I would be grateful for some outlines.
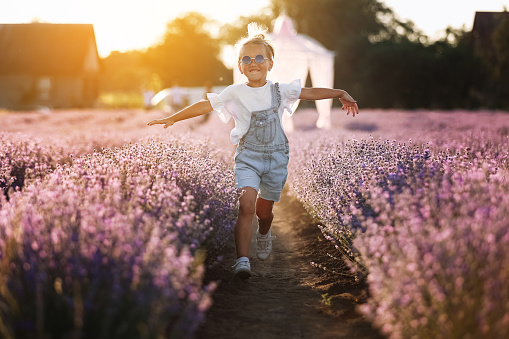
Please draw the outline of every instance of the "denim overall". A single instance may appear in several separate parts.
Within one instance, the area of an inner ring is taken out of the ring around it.
[[[279,84],[275,83],[271,88],[272,97],[271,102],[272,107],[270,109],[252,112],[249,128],[245,135],[240,140],[235,153],[235,172],[237,188],[251,187],[258,191],[261,198],[273,201],[279,201],[281,193],[287,178],[287,168],[289,157],[289,149],[288,140],[282,127],[278,111],[281,103],[281,97],[279,89]]]

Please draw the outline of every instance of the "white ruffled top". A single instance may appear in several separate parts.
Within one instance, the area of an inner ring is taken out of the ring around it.
[[[272,100],[271,87],[272,83],[269,79],[264,86],[255,88],[247,86],[246,84],[237,84],[231,85],[224,89],[220,94],[208,93],[207,97],[211,104],[214,110],[225,124],[233,117],[236,125],[230,134],[231,141],[236,146],[249,128],[250,121],[252,112],[269,109],[271,108]],[[282,116],[285,109],[292,115],[292,106],[299,98],[302,87],[300,80],[295,80],[290,83],[280,83],[279,85],[281,96],[281,104],[279,110],[280,121],[282,122]]]

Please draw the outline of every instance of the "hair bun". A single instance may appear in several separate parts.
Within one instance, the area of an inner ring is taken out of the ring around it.
[[[248,24],[248,34],[249,38],[252,38],[265,40],[266,36],[268,32],[266,28],[265,27],[254,22],[252,22]]]
[[[273,43],[266,39],[269,35],[268,29],[264,26],[258,24],[254,22],[248,24],[248,36],[238,41],[235,46],[240,63],[240,52],[242,48],[246,45],[251,44],[257,44],[265,46],[267,53],[267,57],[272,60],[273,60],[275,52],[274,48]]]

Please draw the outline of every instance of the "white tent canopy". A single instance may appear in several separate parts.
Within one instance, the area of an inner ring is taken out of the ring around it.
[[[292,19],[285,15],[281,15],[275,20],[273,31],[268,38],[274,42],[275,48],[274,68],[268,73],[268,78],[273,81],[288,83],[296,79],[300,79],[304,87],[308,73],[311,75],[311,81],[314,87],[327,87],[332,88],[334,79],[334,52],[328,50],[315,40],[305,35],[296,33]],[[317,100],[316,105],[319,116],[316,126],[320,128],[330,128],[331,125],[330,116],[332,104],[332,99]],[[283,122],[286,131],[293,131],[293,124],[289,115],[285,114],[283,117]],[[238,67],[234,67],[234,82],[239,83],[248,80],[239,72]],[[300,103],[297,101],[292,109],[294,111]]]

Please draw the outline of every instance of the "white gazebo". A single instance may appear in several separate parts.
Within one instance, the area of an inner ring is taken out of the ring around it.
[[[285,15],[281,15],[275,20],[273,31],[268,38],[274,42],[275,48],[274,68],[268,73],[268,78],[273,81],[283,82],[287,83],[299,78],[303,86],[306,82],[307,75],[310,74],[313,87],[327,87],[332,88],[334,80],[334,52],[328,50],[318,42],[310,37],[296,32],[292,19]],[[331,125],[330,116],[332,104],[332,99],[316,100],[316,106],[319,116],[316,125],[319,128],[329,129]],[[290,115],[286,114],[283,117],[283,123],[287,132],[293,131],[293,123]],[[240,72],[237,67],[233,67],[234,71],[234,82],[239,83],[248,80]],[[297,108],[299,101],[297,101],[291,111],[293,111]]]

